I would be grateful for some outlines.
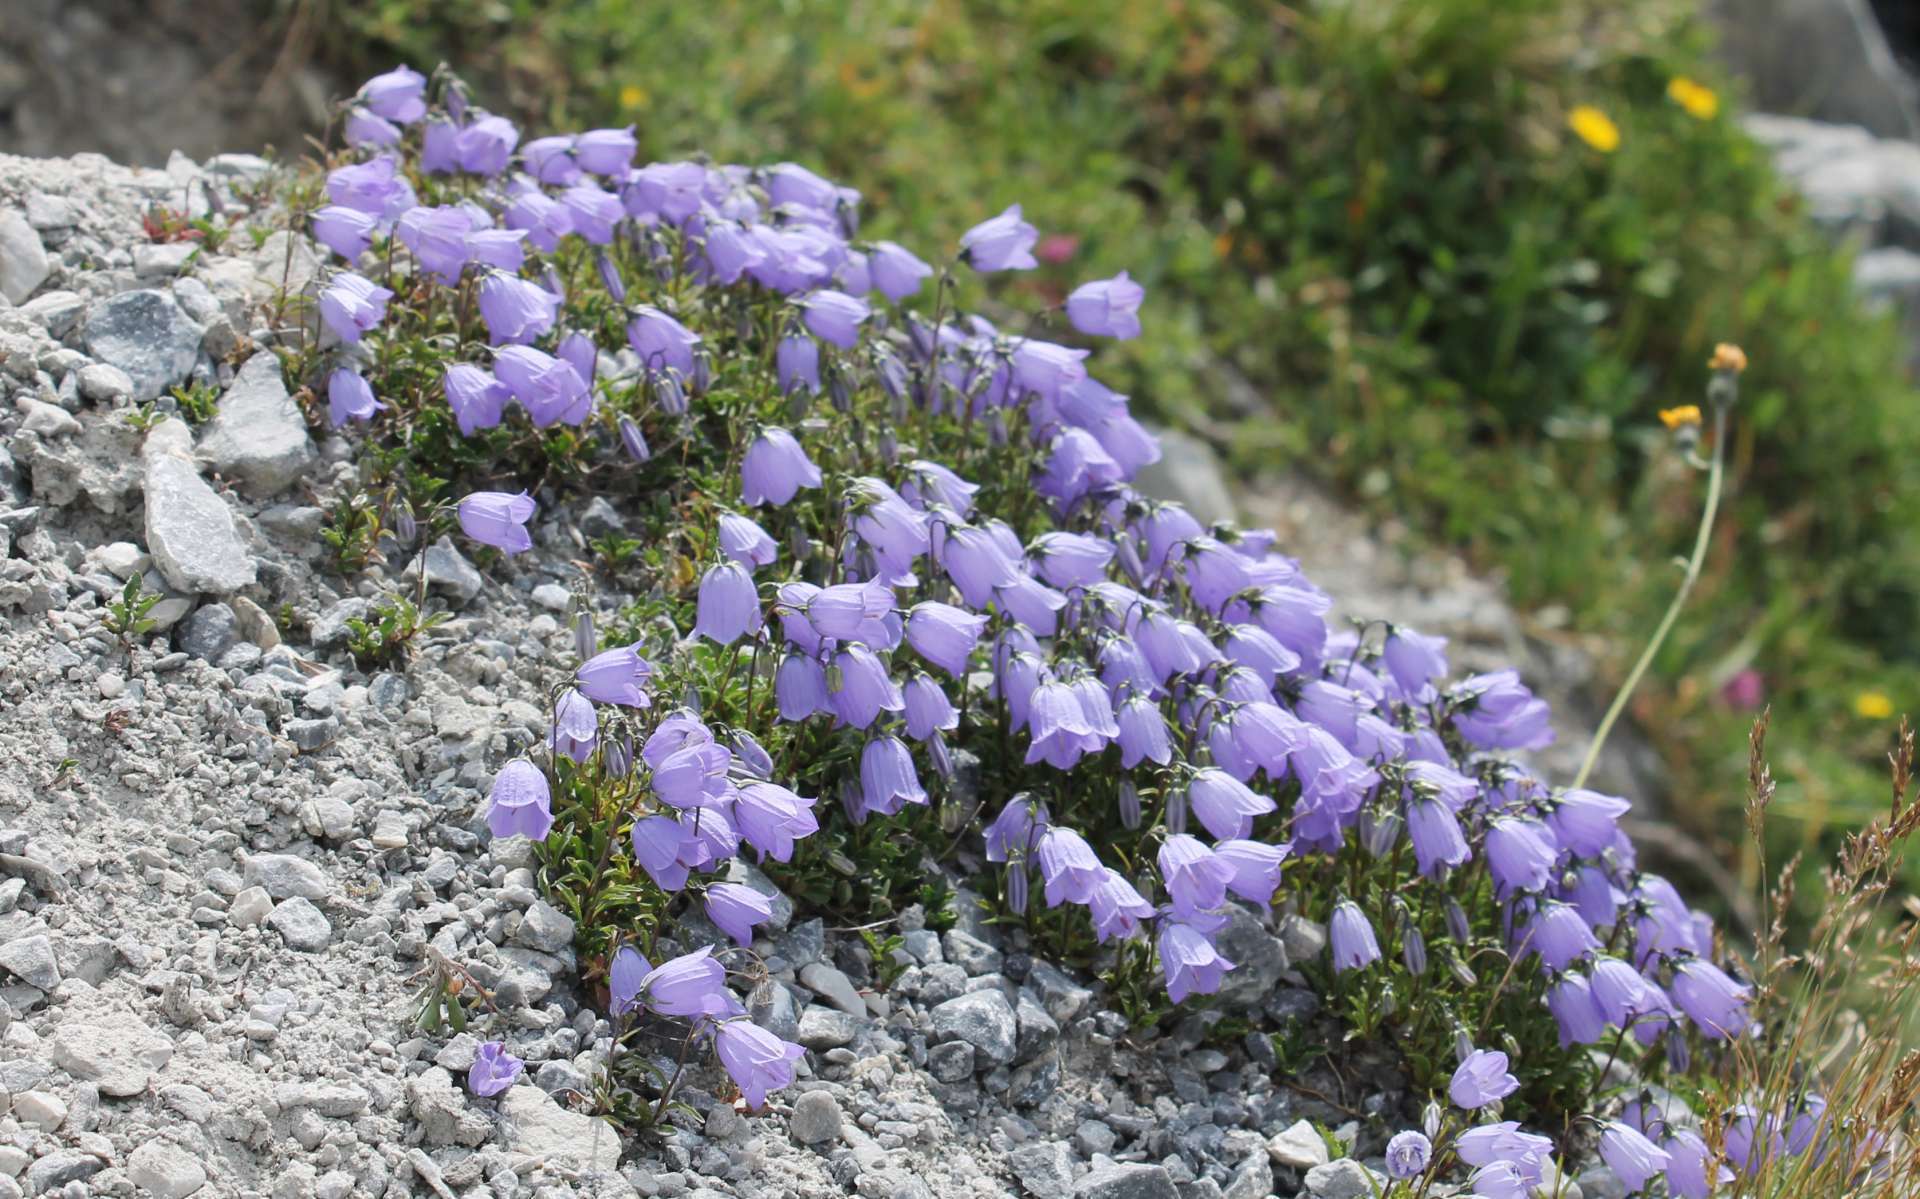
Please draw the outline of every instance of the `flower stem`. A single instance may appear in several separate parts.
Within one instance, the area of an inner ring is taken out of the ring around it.
[[[1693,549],[1680,585],[1652,637],[1611,703],[1597,729],[1582,764],[1571,785],[1578,789],[1585,784],[1613,727],[1669,634],[1699,577],[1710,540],[1722,488],[1725,452],[1726,405],[1715,405],[1714,440],[1707,494]]]

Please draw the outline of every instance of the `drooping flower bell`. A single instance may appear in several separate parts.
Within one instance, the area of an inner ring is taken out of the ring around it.
[[[704,909],[708,919],[741,946],[752,945],[754,926],[766,923],[772,919],[772,903],[768,897],[748,886],[734,883],[718,883],[708,887],[704,900]]]
[[[881,241],[873,245],[868,261],[869,275],[872,285],[890,300],[897,303],[918,291],[926,277],[932,274],[932,267],[904,248],[892,241]]]
[[[1141,330],[1137,312],[1144,298],[1144,289],[1122,271],[1111,279],[1086,283],[1075,289],[1068,297],[1065,307],[1070,321],[1080,332],[1093,336],[1104,336],[1122,340],[1138,337]]]
[[[769,427],[762,430],[749,447],[742,461],[742,502],[752,508],[767,503],[779,508],[790,502],[801,489],[820,487],[822,480],[821,474],[791,433],[782,428]]]
[[[969,229],[960,239],[961,252],[970,266],[981,272],[1034,269],[1039,264],[1030,251],[1038,237],[1038,229],[1025,221],[1020,204],[1013,204],[1000,214]]]
[[[743,1014],[738,1002],[725,988],[725,969],[711,954],[711,947],[703,947],[693,952],[665,961],[642,978],[640,992],[646,1007],[661,1015],[687,1017],[711,1016],[719,1017]]]
[[[590,701],[576,689],[570,688],[562,692],[554,707],[554,722],[548,738],[548,747],[556,753],[562,754],[583,765],[591,756],[598,742],[598,717]]]
[[[695,636],[704,636],[722,646],[730,645],[741,637],[758,631],[764,622],[756,586],[750,572],[735,560],[714,565],[703,576],[699,587]]]
[[[1475,1049],[1456,1069],[1449,1084],[1449,1097],[1460,1107],[1473,1110],[1498,1102],[1519,1088],[1519,1080],[1508,1071],[1509,1059],[1503,1051]]]
[[[481,367],[465,363],[448,365],[443,380],[443,392],[454,415],[458,427],[463,436],[471,436],[478,431],[499,426],[504,416],[505,406],[512,397],[511,391]]]
[[[512,555],[532,548],[531,538],[525,526],[536,510],[537,502],[524,491],[516,495],[500,492],[475,492],[462,499],[457,506],[457,518],[464,532],[473,539]]]
[[[1177,1004],[1193,994],[1212,994],[1218,990],[1226,972],[1234,968],[1237,964],[1221,955],[1203,932],[1191,925],[1177,920],[1162,920],[1159,934],[1158,945],[1169,998]]]
[[[802,320],[810,332],[825,342],[843,349],[850,349],[857,343],[860,324],[870,316],[870,309],[864,301],[832,289],[824,289],[809,294],[801,302]]]
[[[1086,904],[1105,877],[1105,869],[1090,846],[1076,832],[1051,824],[1038,837],[1034,855],[1042,873],[1047,907],[1055,907],[1064,902]]]
[[[477,289],[478,305],[492,345],[528,344],[550,332],[554,325],[560,302],[560,298],[536,283],[500,270],[492,270],[482,277]]]
[[[1381,955],[1373,927],[1358,905],[1349,900],[1344,900],[1335,905],[1329,925],[1330,942],[1335,973],[1363,968],[1380,959]]]
[[[550,789],[545,774],[529,760],[518,758],[507,763],[496,776],[491,788],[486,816],[489,830],[494,837],[522,836],[535,841],[545,840],[553,824]]]
[[[791,1085],[794,1078],[794,1063],[805,1055],[803,1046],[785,1041],[742,1017],[722,1021],[714,1031],[715,1052],[722,1065],[738,1087],[749,1111],[764,1108],[769,1093]]]
[[[692,374],[694,348],[702,340],[673,316],[653,306],[640,305],[633,308],[627,328],[629,342],[640,358],[644,370],[650,373],[668,369],[677,371],[683,378]]]
[[[1631,1193],[1642,1190],[1651,1179],[1663,1173],[1672,1163],[1672,1157],[1636,1129],[1618,1120],[1611,1120],[1603,1126],[1599,1147],[1601,1157]]]
[[[339,428],[351,421],[370,421],[375,413],[385,409],[386,405],[376,398],[369,383],[359,372],[347,367],[340,367],[330,372],[327,383],[330,423],[335,428]]]
[[[653,666],[639,654],[635,645],[600,652],[585,662],[576,673],[576,686],[580,692],[593,701],[637,708],[646,708],[652,703],[644,688],[654,672]]]

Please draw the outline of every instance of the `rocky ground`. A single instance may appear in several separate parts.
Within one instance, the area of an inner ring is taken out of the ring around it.
[[[1218,1011],[1137,1041],[1093,986],[1027,954],[1020,938],[980,922],[962,893],[959,926],[940,936],[906,914],[904,973],[883,993],[861,940],[782,910],[759,950],[769,975],[750,998],[757,1019],[810,1048],[806,1078],[758,1116],[713,1101],[718,1079],[696,1072],[684,1097],[705,1114],[636,1145],[576,1109],[609,1045],[610,1029],[578,991],[570,922],[537,895],[528,843],[490,840],[481,813],[492,772],[544,734],[543,697],[573,653],[562,623],[584,538],[620,519],[608,506],[543,505],[535,551],[484,577],[448,542],[424,557],[434,604],[452,611],[402,671],[363,673],[346,648],[347,622],[403,578],[403,553],[350,579],[330,572],[320,528],[355,476],[349,445],[307,424],[268,353],[272,297],[311,278],[312,253],[296,239],[232,237],[220,251],[149,239],[140,219],[152,204],[232,207],[266,164],[245,155],[139,171],[87,157],[0,161],[0,733],[0,1199],[10,1195],[392,1195],[1025,1196],[1041,1199],[1357,1199],[1410,1104],[1389,1063],[1347,1059],[1298,1074],[1279,1069],[1269,1038],[1211,1036]],[[1497,589],[1447,559],[1407,554],[1302,486],[1244,500],[1356,614],[1390,615],[1451,636],[1465,666],[1522,660],[1549,696],[1581,688],[1585,658],[1550,637],[1525,635]],[[1292,963],[1321,952],[1323,931],[1294,916],[1265,927],[1249,916],[1227,946],[1238,961],[1224,1005],[1336,1037]],[[528,1061],[527,1075],[495,1101],[471,1097],[462,1083],[477,1037],[417,1032],[412,998],[440,959],[454,961],[492,996],[486,1030]],[[122,642],[104,619],[131,575],[162,596],[148,634]],[[137,406],[186,381],[220,390],[213,417],[194,428],[161,399],[147,428]],[[1178,442],[1163,489],[1222,503],[1208,464]],[[1340,1130],[1353,1155],[1333,1162],[1309,1120]],[[1603,1168],[1579,1180],[1588,1196],[1619,1193]],[[1558,754],[1578,756],[1577,710]]]

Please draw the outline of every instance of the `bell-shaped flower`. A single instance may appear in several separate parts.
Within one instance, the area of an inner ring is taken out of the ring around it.
[[[537,502],[526,492],[515,494],[483,491],[472,493],[462,499],[456,507],[457,518],[464,532],[474,540],[512,554],[530,549],[533,545],[525,524],[536,512]]]
[[[511,392],[483,368],[471,364],[457,363],[447,367],[443,380],[443,390],[461,433],[468,437],[480,430],[498,426],[503,418],[505,406],[512,397]]]
[[[989,272],[1011,269],[1021,270],[1034,269],[1039,264],[1030,251],[1038,238],[1038,229],[1025,221],[1020,204],[1013,204],[1000,214],[969,229],[960,239],[962,253],[968,264],[978,271]]]
[[[537,284],[499,270],[485,272],[477,288],[478,305],[493,345],[528,344],[550,332],[554,325],[560,302],[559,298]]]
[[[868,261],[869,277],[874,288],[896,303],[917,292],[925,278],[932,274],[932,268],[905,248],[891,241],[879,241],[872,247]]]
[[[756,522],[745,516],[730,512],[722,514],[719,520],[718,534],[721,551],[726,557],[750,570],[771,564],[778,558],[778,547],[772,539]]]
[[[652,664],[639,654],[635,645],[605,651],[596,655],[583,664],[576,673],[576,685],[579,691],[593,701],[637,708],[649,707],[651,702],[644,688],[654,672]]]
[[[627,328],[629,343],[641,360],[643,369],[649,373],[670,369],[678,372],[683,378],[692,376],[694,369],[694,348],[702,340],[674,317],[654,306],[640,305],[633,308]]]
[[[782,719],[791,722],[803,720],[817,712],[832,711],[825,668],[815,659],[802,653],[790,653],[782,658],[775,677],[775,691],[778,708]]]
[[[425,92],[426,80],[424,75],[403,64],[387,72],[375,76],[362,85],[356,96],[360,103],[377,115],[400,124],[409,124],[420,119],[426,112]]]
[[[577,426],[585,422],[593,410],[593,393],[571,363],[526,345],[507,345],[495,353],[495,375],[525,408],[536,426],[543,428],[559,423]]]
[[[1243,898],[1264,906],[1270,904],[1281,880],[1282,866],[1290,851],[1286,845],[1277,846],[1253,840],[1233,839],[1218,842],[1213,848],[1213,854],[1233,871],[1227,882],[1228,889]]]
[[[310,230],[315,239],[325,245],[334,253],[351,262],[367,251],[379,222],[378,215],[339,205],[329,205],[315,212],[311,219]]]
[[[1502,1051],[1476,1049],[1463,1060],[1454,1073],[1449,1083],[1449,1096],[1456,1105],[1467,1110],[1475,1110],[1499,1101],[1519,1089],[1519,1080],[1508,1071],[1509,1057]]]
[[[564,755],[583,765],[591,756],[598,742],[598,718],[591,702],[577,690],[570,687],[560,694],[553,711],[553,725],[548,737],[548,746],[554,752]]]
[[[1236,963],[1220,955],[1206,935],[1192,925],[1176,920],[1162,920],[1157,942],[1170,1001],[1178,1003],[1194,994],[1212,994],[1218,990],[1226,972],[1234,968]]]
[[[639,1008],[641,981],[654,968],[639,951],[630,946],[623,946],[613,954],[608,971],[609,1008],[615,1016],[628,1014]]]
[[[1193,836],[1176,833],[1166,838],[1158,852],[1156,860],[1163,883],[1172,899],[1174,913],[1183,917],[1219,908],[1225,901],[1226,892],[1236,873],[1231,864],[1220,859],[1210,848]]]
[[[905,723],[909,736],[916,740],[925,741],[937,732],[954,730],[958,727],[959,715],[941,687],[931,676],[923,672],[916,672],[903,687]]]
[[[818,831],[818,823],[810,802],[787,788],[770,782],[756,781],[740,784],[733,808],[734,822],[743,839],[767,856],[782,862],[791,860],[795,841]]]
[[[801,301],[801,319],[811,333],[823,341],[844,349],[852,349],[858,340],[859,327],[870,315],[870,308],[864,301],[835,290],[823,289],[811,293]]]
[[[1672,1157],[1636,1129],[1618,1120],[1610,1120],[1603,1125],[1599,1146],[1599,1154],[1630,1193],[1640,1191],[1655,1177],[1665,1172],[1672,1163]]]
[[[683,846],[688,837],[677,819],[662,814],[637,819],[631,829],[630,838],[634,857],[657,887],[669,892],[678,891],[685,886],[689,876],[689,868],[681,859]]]
[[[1708,1039],[1726,1039],[1743,1035],[1751,1021],[1746,1008],[1751,989],[1736,982],[1717,966],[1703,958],[1684,956],[1675,961],[1669,991],[1674,1001]]]
[[[736,1018],[720,1022],[714,1033],[715,1052],[725,1070],[738,1088],[749,1110],[757,1111],[764,1107],[769,1094],[793,1084],[795,1063],[806,1054],[802,1046],[786,1041],[745,1019]]]
[[[708,919],[741,946],[752,944],[754,926],[769,922],[772,918],[772,903],[768,897],[748,886],[734,883],[716,883],[707,888],[703,906]]]
[[[898,812],[904,804],[924,805],[928,802],[926,793],[918,778],[910,751],[904,742],[889,735],[871,739],[862,751],[860,770],[861,798],[864,811],[870,814],[890,815]]]
[[[521,758],[508,762],[497,774],[490,790],[486,821],[493,837],[521,836],[536,841],[544,840],[552,827],[551,794],[545,774],[530,761]]]
[[[712,957],[711,947],[704,946],[696,951],[665,961],[643,977],[639,988],[643,1003],[656,1014],[691,1018],[700,1016],[721,1017],[741,1014],[740,1004],[725,987],[725,968]]]
[[[1109,940],[1130,938],[1138,932],[1142,921],[1153,916],[1155,909],[1123,875],[1107,867],[1102,880],[1087,901],[1098,942],[1104,943]]]
[[[1358,905],[1349,900],[1342,900],[1335,906],[1329,925],[1329,932],[1333,962],[1336,973],[1363,968],[1379,959],[1381,955],[1372,924]]]
[[[492,1097],[508,1090],[523,1073],[524,1061],[506,1051],[501,1041],[488,1041],[479,1046],[467,1075],[469,1090],[478,1097]]]
[[[750,445],[743,459],[741,470],[743,490],[742,502],[749,506],[771,504],[776,507],[784,506],[802,489],[820,487],[823,477],[790,432],[777,426],[762,429]]]
[[[838,718],[851,727],[863,729],[871,725],[881,712],[898,712],[904,710],[904,696],[882,660],[863,644],[849,643],[834,656],[833,675],[837,675],[837,684],[829,693],[829,705]],[[830,677],[830,687],[836,681]]]
[[[1051,908],[1063,902],[1088,904],[1096,888],[1105,880],[1105,869],[1090,846],[1074,831],[1050,824],[1038,837],[1033,855],[1042,873],[1046,903]]]
[[[370,421],[375,413],[385,409],[386,405],[377,399],[365,378],[357,371],[347,367],[339,367],[329,373],[327,382],[330,424],[337,429],[352,421]]]
[[[1220,768],[1208,767],[1196,771],[1188,785],[1188,801],[1191,812],[1216,839],[1246,838],[1251,832],[1254,818],[1277,810],[1277,802],[1266,796],[1260,795]]]
[[[763,626],[763,616],[757,590],[750,572],[735,560],[712,566],[703,576],[698,593],[695,636],[704,636],[722,646],[730,645],[743,636],[755,633]]]
[[[1068,297],[1065,305],[1068,317],[1076,329],[1091,336],[1103,336],[1124,340],[1137,337],[1141,330],[1137,312],[1144,299],[1144,289],[1122,271],[1112,279],[1090,282],[1075,289]]]
[[[1560,1047],[1564,1049],[1576,1044],[1596,1044],[1604,1038],[1607,1022],[1594,997],[1592,986],[1587,978],[1577,973],[1566,973],[1550,984],[1547,995],[1548,1008],[1557,1023]]]
[[[1025,857],[1033,850],[1039,837],[1049,827],[1050,819],[1045,803],[1031,799],[1023,793],[1011,798],[984,831],[986,860],[990,862],[1003,863]]]

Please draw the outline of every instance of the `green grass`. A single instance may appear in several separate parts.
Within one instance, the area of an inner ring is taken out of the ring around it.
[[[635,122],[646,158],[702,152],[733,161],[797,160],[866,192],[872,233],[929,249],[1014,200],[1039,227],[1077,238],[1068,259],[1026,276],[1003,300],[1024,308],[1124,267],[1148,286],[1150,336],[1101,358],[1101,374],[1145,411],[1209,435],[1249,474],[1276,467],[1313,471],[1505,575],[1521,605],[1564,605],[1576,629],[1609,637],[1617,678],[1669,598],[1698,507],[1697,479],[1664,469],[1655,412],[1699,396],[1712,343],[1740,341],[1753,357],[1734,422],[1727,507],[1699,591],[1632,710],[1670,765],[1671,806],[1708,844],[1751,869],[1733,812],[1749,715],[1719,698],[1724,680],[1753,667],[1775,712],[1777,847],[1806,845],[1872,809],[1891,722],[1855,711],[1863,693],[1913,708],[1920,431],[1895,329],[1852,299],[1847,252],[1830,247],[1731,117],[1738,95],[1706,60],[1707,38],[1690,5],[1663,0],[1441,0],[1368,4],[1312,0],[1285,7],[1240,0],[1114,7],[1053,0],[647,6],[502,0],[466,7],[388,0],[331,9],[324,55],[349,72],[450,60],[502,108],[541,127]],[[1588,148],[1565,124],[1574,104],[1600,107],[1621,129],[1614,153]],[[1675,75],[1699,79],[1720,93],[1720,113],[1702,120],[1666,95]]]

